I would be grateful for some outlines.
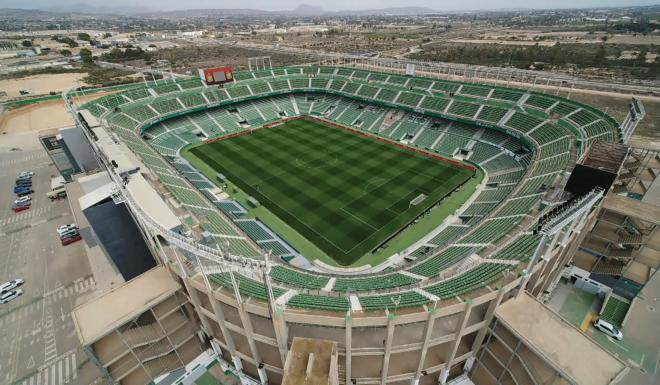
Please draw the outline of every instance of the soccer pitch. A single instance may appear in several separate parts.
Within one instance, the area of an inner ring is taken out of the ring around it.
[[[256,199],[264,206],[341,265],[349,265],[378,246],[475,174],[473,170],[368,137],[310,119],[298,119],[275,127],[261,129],[207,144],[198,145],[184,152],[194,165],[199,160],[216,172],[224,174],[228,180]]]

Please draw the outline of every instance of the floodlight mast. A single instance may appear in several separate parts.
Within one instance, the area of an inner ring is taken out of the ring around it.
[[[541,239],[533,255],[530,259],[527,266],[522,272],[524,277],[517,295],[522,294],[531,277],[532,271],[539,258],[546,262],[550,260],[551,253],[559,241],[564,248],[568,240],[571,233],[580,231],[584,225],[587,217],[592,207],[604,196],[605,190],[598,186],[586,194],[571,201],[567,201],[565,206],[556,212],[551,212],[540,218],[538,226],[534,232],[541,235]],[[563,228],[566,228],[563,238],[559,240]]]
[[[620,129],[623,143],[627,144],[641,121],[646,116],[646,112],[643,104],[640,100],[636,98],[632,98],[629,104],[629,111],[626,117],[622,123],[621,122]]]

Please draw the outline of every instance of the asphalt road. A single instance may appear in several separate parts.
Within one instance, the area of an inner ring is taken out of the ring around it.
[[[100,373],[86,358],[80,347],[71,316],[71,311],[84,297],[94,291],[95,283],[82,242],[61,246],[55,227],[74,221],[67,200],[51,202],[45,195],[50,189],[50,180],[57,172],[44,150],[0,153],[0,283],[16,278],[24,278],[23,296],[0,306],[0,362],[0,384],[53,385],[76,384],[86,385],[97,381]],[[29,210],[15,213],[10,209],[14,199],[13,186],[16,175],[23,170],[31,170],[35,172],[33,179],[33,204]]]

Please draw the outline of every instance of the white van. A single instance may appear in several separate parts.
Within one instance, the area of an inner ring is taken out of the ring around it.
[[[54,200],[61,199],[67,196],[66,189],[62,186],[51,191],[46,194],[49,199]]]
[[[607,321],[602,319],[599,319],[594,322],[594,327],[601,331],[609,336],[618,340],[622,340],[623,336],[622,332],[614,326],[614,325]]]

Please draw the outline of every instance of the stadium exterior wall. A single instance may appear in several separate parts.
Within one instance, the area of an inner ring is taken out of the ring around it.
[[[336,341],[339,349],[340,383],[349,384],[353,380],[361,384],[435,384],[441,379],[461,373],[466,360],[475,356],[483,341],[495,310],[501,303],[521,293],[521,286],[525,284],[524,274],[498,287],[488,287],[463,298],[439,302],[437,306],[375,313],[302,311],[291,309],[271,312],[268,303],[252,300],[244,302],[232,292],[219,287],[207,287],[200,273],[183,271],[174,264],[167,264],[173,273],[179,276],[205,331],[216,345],[223,358],[251,377],[273,385],[281,383],[286,353],[294,337],[318,338]],[[544,282],[547,277],[539,274],[555,271],[544,267],[558,259],[558,255],[548,261],[543,261],[533,267],[530,282]],[[554,251],[561,254],[563,247]],[[165,257],[162,262],[172,259]]]

